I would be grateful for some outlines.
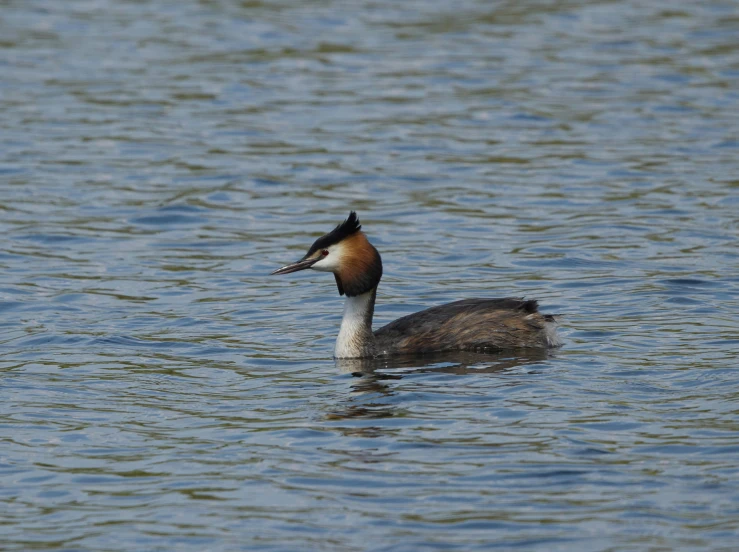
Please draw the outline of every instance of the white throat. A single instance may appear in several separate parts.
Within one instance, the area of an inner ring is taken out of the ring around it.
[[[334,352],[334,358],[354,358],[372,356],[374,352],[374,336],[371,329],[376,295],[376,287],[363,294],[346,299],[342,321]]]

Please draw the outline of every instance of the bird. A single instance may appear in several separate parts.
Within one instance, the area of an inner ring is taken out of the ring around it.
[[[355,211],[351,211],[346,220],[316,240],[300,260],[273,271],[270,275],[283,275],[308,269],[333,273],[339,295],[346,297],[343,315],[333,354],[336,359],[381,357],[400,355],[413,355],[457,351],[491,353],[519,349],[550,349],[561,345],[556,329],[558,325],[557,316],[539,313],[537,300],[516,297],[464,299],[426,309],[400,318],[374,331],[372,325],[378,286],[383,273],[382,259],[378,251],[369,241]]]

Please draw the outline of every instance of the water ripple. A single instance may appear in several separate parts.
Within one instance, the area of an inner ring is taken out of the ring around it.
[[[2,4],[0,112],[0,369],[4,394],[0,409],[0,518],[6,550],[428,550],[734,550],[739,492],[736,360],[739,298],[737,239],[737,81],[736,14],[731,3],[620,4],[596,0],[539,4],[459,2],[288,3],[270,2],[126,3],[40,0]],[[342,306],[332,279],[318,273],[268,279],[269,271],[302,255],[312,241],[343,218],[351,207],[359,212],[367,234],[382,252],[385,270],[376,313],[376,325],[428,306],[467,297],[515,295],[538,298],[544,312],[561,313],[565,347],[556,352],[346,361],[330,360]]]

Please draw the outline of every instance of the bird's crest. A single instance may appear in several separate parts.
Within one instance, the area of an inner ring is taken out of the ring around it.
[[[306,254],[305,258],[309,257],[318,250],[327,248],[338,243],[361,230],[361,224],[355,211],[351,211],[347,219],[330,232],[317,239]]]

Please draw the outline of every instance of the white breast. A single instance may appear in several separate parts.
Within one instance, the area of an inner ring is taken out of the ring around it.
[[[371,316],[367,313],[373,306],[373,291],[354,297],[347,297],[344,308],[343,317],[334,352],[334,358],[353,358],[365,356],[372,346],[374,338],[371,329]]]

